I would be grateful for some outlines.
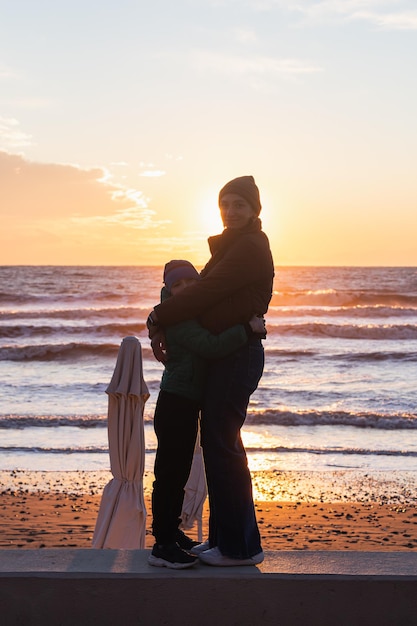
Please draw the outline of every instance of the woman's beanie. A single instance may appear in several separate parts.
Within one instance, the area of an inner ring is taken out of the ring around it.
[[[163,280],[167,289],[170,293],[173,285],[176,282],[183,279],[191,279],[198,280],[200,277],[199,273],[191,263],[185,260],[172,260],[165,265]]]
[[[256,215],[259,215],[262,207],[261,206],[259,190],[254,180],[253,176],[241,176],[230,181],[220,190],[219,197],[219,205],[221,200],[224,195],[229,193],[236,194],[242,197],[250,204]]]

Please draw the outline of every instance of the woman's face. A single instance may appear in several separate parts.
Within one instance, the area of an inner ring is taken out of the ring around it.
[[[250,204],[242,197],[236,194],[229,193],[222,196],[219,206],[222,220],[225,228],[238,229],[243,227],[256,216]]]

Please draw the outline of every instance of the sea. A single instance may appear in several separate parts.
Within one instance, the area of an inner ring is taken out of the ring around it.
[[[264,342],[266,361],[262,380],[252,399],[242,433],[251,472],[345,472],[350,470],[371,476],[416,475],[417,463],[417,267],[276,267],[273,296],[267,316],[267,337]],[[146,471],[152,473],[156,444],[152,421],[163,366],[153,358],[144,321],[155,303],[159,302],[163,267],[134,266],[100,267],[84,266],[2,266],[0,272],[0,471],[60,472],[109,470],[106,388],[111,378],[122,339],[134,335],[141,342],[144,376],[150,395],[144,407]]]

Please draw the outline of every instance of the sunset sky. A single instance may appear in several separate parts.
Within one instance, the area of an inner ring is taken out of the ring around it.
[[[276,265],[417,265],[417,3],[412,0],[67,0],[0,0],[0,264],[162,264],[170,258],[186,258],[200,265],[208,259],[207,236],[221,231],[217,202],[218,189],[231,178],[252,173],[261,191],[263,225],[271,241]]]

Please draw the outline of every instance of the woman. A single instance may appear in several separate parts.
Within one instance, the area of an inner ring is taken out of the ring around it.
[[[241,439],[240,430],[245,420],[250,397],[255,390],[262,375],[264,362],[264,353],[260,335],[250,338],[244,346],[225,358],[217,359],[209,363],[201,417],[201,438],[204,455],[210,505],[209,540],[194,550],[205,563],[219,566],[254,565],[264,560],[252,495],[252,484],[245,451]],[[259,216],[261,209],[259,191],[252,176],[243,176],[228,182],[219,192],[219,204],[224,230],[222,234],[208,238],[212,257],[201,273],[201,279],[173,298],[168,299],[155,307],[147,322],[155,355],[160,361],[164,358],[159,330],[184,320],[197,318],[203,326],[213,333],[219,333],[236,324],[247,324],[253,314],[265,315],[271,298],[274,272],[273,262],[268,240],[262,230]]]

